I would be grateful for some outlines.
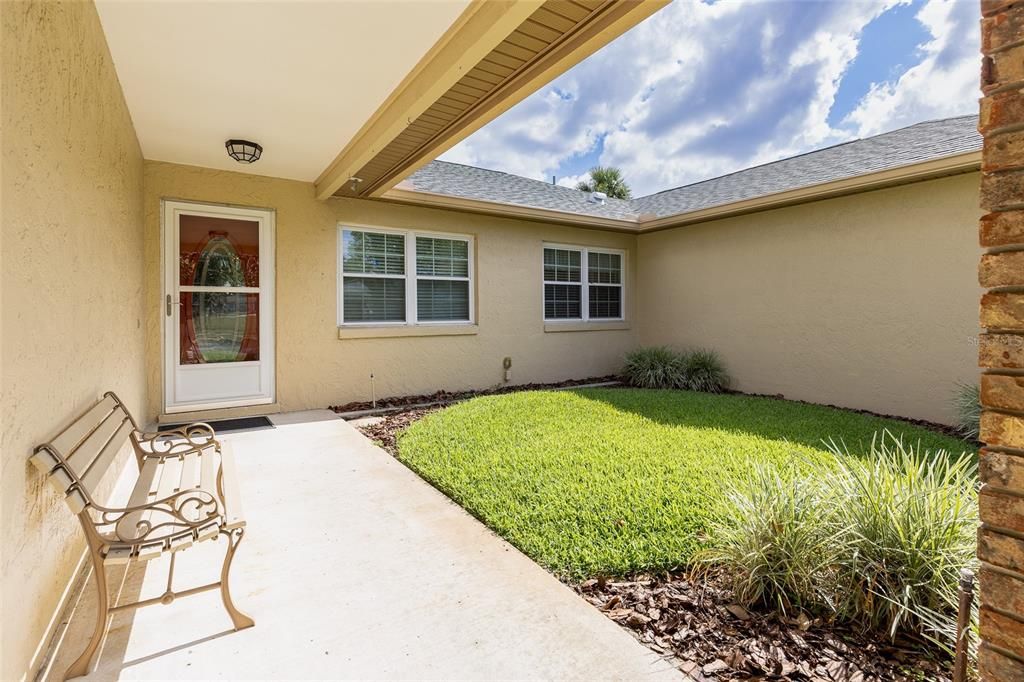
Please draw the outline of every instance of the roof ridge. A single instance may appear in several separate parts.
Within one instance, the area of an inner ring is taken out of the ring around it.
[[[547,182],[547,181],[528,177],[504,171],[467,164],[463,163],[447,161],[439,159],[435,159],[432,163],[437,163],[465,167],[465,168],[513,177],[518,179],[541,184],[547,187],[553,187],[574,192],[582,192],[574,188]]]
[[[715,181],[752,170],[765,167],[852,144],[882,137],[900,132],[919,126],[934,123],[952,121],[976,116],[974,113],[965,115],[925,120],[881,133],[862,138],[857,138],[810,150],[797,154],[772,161],[745,167],[731,172],[663,190],[631,199],[631,203],[669,192],[697,186],[703,183]]]
[[[544,180],[539,180],[504,171],[461,163],[435,159],[431,163],[445,164],[455,166],[459,166],[470,169],[480,171],[513,177],[517,179],[540,184],[546,187],[551,187],[583,195],[589,194],[575,188],[548,182]],[[622,199],[615,197],[607,196],[606,200],[628,204],[634,199]]]
[[[709,206],[717,206],[791,189],[924,162],[950,158],[976,151],[981,146],[976,129],[976,114],[923,121],[867,137],[853,139],[673,188],[628,200],[609,198],[602,202],[593,202],[588,194],[573,187],[522,176],[504,171],[436,159],[410,176],[411,188],[418,191],[491,202],[561,211],[578,215],[636,220],[643,215],[659,217],[678,214]]]

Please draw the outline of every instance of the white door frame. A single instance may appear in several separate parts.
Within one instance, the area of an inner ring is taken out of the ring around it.
[[[160,300],[162,372],[163,384],[163,413],[168,414],[192,411],[271,404],[276,401],[275,284],[275,210],[176,200],[162,199],[161,204],[161,274],[162,286]],[[259,270],[260,319],[259,323],[260,357],[259,361],[188,366],[187,371],[202,371],[202,368],[260,366],[259,394],[208,401],[177,402],[175,390],[180,352],[179,318],[181,310],[179,292],[179,242],[177,224],[179,214],[252,220],[258,222],[260,227]],[[167,295],[171,296],[171,315],[167,314]]]

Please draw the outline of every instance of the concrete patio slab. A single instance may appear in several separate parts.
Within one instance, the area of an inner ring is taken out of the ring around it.
[[[231,434],[249,528],[234,565],[232,584],[236,604],[255,619],[256,627],[235,633],[215,591],[178,600],[171,604],[115,614],[102,650],[88,679],[578,679],[680,680],[683,676],[547,573],[357,432],[351,425],[324,411],[275,418],[275,429]],[[94,586],[87,586],[44,678],[57,679],[84,646],[94,618]],[[121,603],[162,593],[166,584],[166,558],[114,572],[109,583]],[[175,571],[176,590],[217,580],[224,544],[219,541],[200,544],[180,554]]]

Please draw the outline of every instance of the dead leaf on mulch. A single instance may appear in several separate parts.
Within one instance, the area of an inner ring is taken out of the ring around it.
[[[725,607],[727,611],[740,620],[743,621],[749,620],[751,616],[747,610],[738,604],[730,604]]]
[[[626,625],[635,629],[641,628],[649,623],[651,619],[634,611],[626,618]]]
[[[707,675],[723,672],[729,669],[730,665],[726,662],[720,659],[716,659],[710,663],[703,666],[702,669],[703,673]]]

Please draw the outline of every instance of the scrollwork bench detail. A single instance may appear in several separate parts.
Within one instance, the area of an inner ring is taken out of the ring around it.
[[[226,609],[236,630],[252,626],[254,621],[235,607],[229,591],[230,566],[245,529],[233,456],[229,445],[218,440],[212,426],[200,422],[175,430],[144,433],[119,398],[111,392],[48,443],[37,446],[31,459],[78,517],[87,540],[98,593],[97,621],[90,644],[65,673],[65,679],[87,674],[91,660],[101,642],[110,615],[116,611],[172,602],[177,598],[219,588]],[[107,591],[106,566],[148,560],[170,553],[167,589],[162,595],[128,604],[110,605]],[[226,539],[226,550],[219,581],[177,592],[172,589],[175,555],[194,544],[224,535]],[[126,505],[109,507],[97,498],[97,487],[119,460],[118,453],[129,447],[133,451],[139,472]]]

